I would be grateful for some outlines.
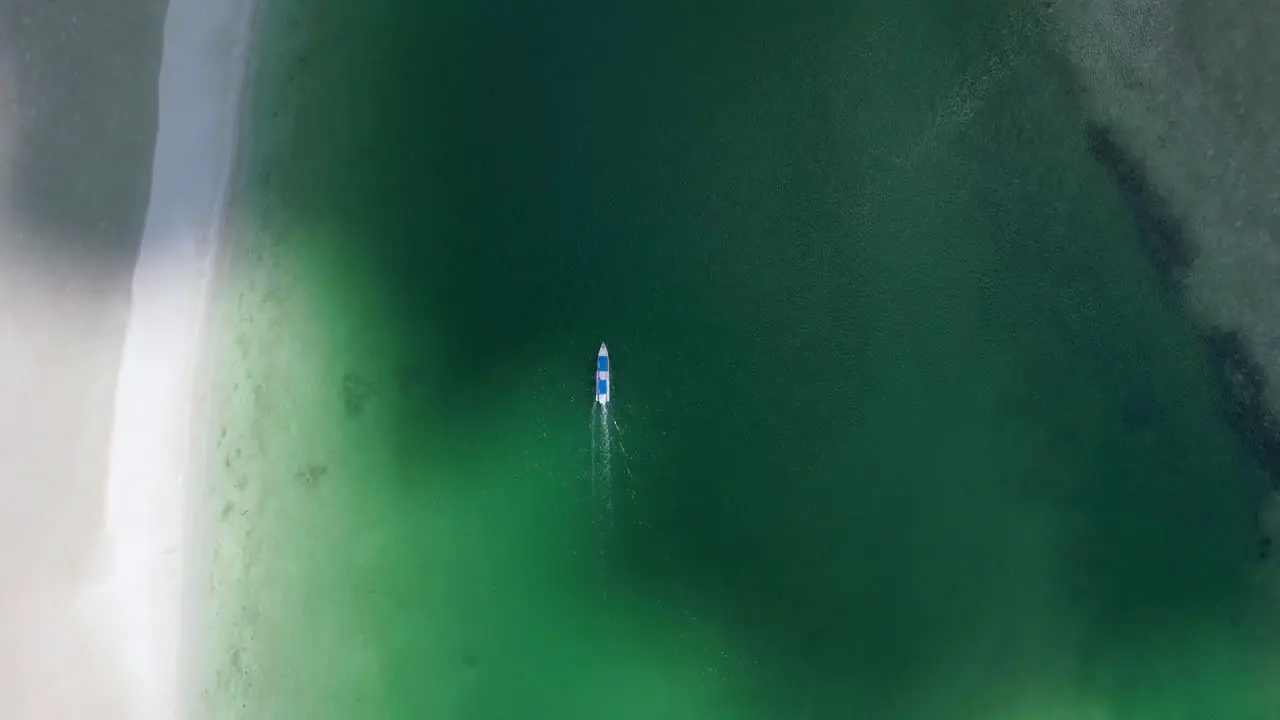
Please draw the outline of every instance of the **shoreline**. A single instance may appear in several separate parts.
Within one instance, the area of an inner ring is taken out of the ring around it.
[[[83,596],[81,608],[103,644],[122,656],[122,669],[131,685],[132,717],[159,720],[181,716],[192,647],[201,645],[200,632],[192,632],[189,566],[198,552],[191,481],[199,449],[198,378],[204,321],[231,182],[235,170],[249,54],[252,50],[256,1],[240,0],[214,4],[191,0],[172,0],[165,18],[159,85],[159,119],[152,168],[152,185],[140,249],[133,274],[132,296],[115,395],[103,535],[98,552],[99,581]]]
[[[217,673],[208,665],[217,651],[217,600],[212,577],[217,541],[215,506],[218,498],[215,488],[209,487],[208,462],[216,445],[214,397],[219,359],[216,355],[217,307],[215,297],[227,286],[226,279],[236,247],[237,218],[231,217],[248,184],[247,160],[252,150],[243,131],[252,118],[256,70],[262,42],[262,17],[265,0],[240,0],[246,7],[241,26],[243,40],[239,48],[228,164],[218,203],[218,211],[212,232],[216,235],[205,266],[198,320],[200,331],[195,341],[195,359],[191,368],[190,389],[191,404],[186,439],[188,447],[184,516],[187,520],[184,539],[189,552],[182,573],[184,625],[181,629],[183,645],[178,654],[177,705],[180,717],[194,719],[206,717],[201,699],[208,691],[206,680]],[[196,3],[200,0],[174,0]]]

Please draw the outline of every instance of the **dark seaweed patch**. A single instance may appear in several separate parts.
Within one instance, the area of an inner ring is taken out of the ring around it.
[[[1219,370],[1219,382],[1227,413],[1231,423],[1252,453],[1274,479],[1280,478],[1280,423],[1266,404],[1266,382],[1261,366],[1250,355],[1240,335],[1233,331],[1213,330],[1207,336],[1213,359]]]
[[[1091,156],[1109,172],[1133,218],[1139,241],[1149,259],[1166,282],[1174,285],[1183,278],[1196,258],[1196,249],[1188,240],[1180,224],[1170,210],[1166,201],[1151,185],[1139,164],[1115,142],[1108,130],[1096,123],[1089,123],[1085,130],[1087,145]]]
[[[328,474],[329,469],[327,465],[319,463],[312,463],[295,472],[295,480],[306,486],[312,485]]]
[[[349,418],[357,416],[374,394],[374,388],[372,383],[352,373],[346,373],[342,380],[342,395],[345,414]]]

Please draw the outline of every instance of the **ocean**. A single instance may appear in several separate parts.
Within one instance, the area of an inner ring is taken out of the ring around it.
[[[244,143],[210,332],[217,361],[209,474],[212,586],[221,630],[202,702],[214,718],[1074,718],[1259,718],[1277,709],[1275,630],[1257,580],[1256,498],[1262,472],[1227,423],[1205,347],[1145,254],[1126,197],[1089,153],[1083,104],[1033,4],[710,1],[669,5],[607,1],[262,2]],[[602,341],[611,348],[615,399],[606,412],[592,404],[594,354]]]

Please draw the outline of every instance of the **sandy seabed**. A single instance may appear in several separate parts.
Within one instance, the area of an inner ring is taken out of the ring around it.
[[[1065,59],[1074,70],[1084,103],[1093,121],[1106,129],[1140,167],[1155,194],[1165,201],[1188,246],[1186,264],[1172,280],[1190,320],[1209,338],[1230,338],[1225,353],[1221,339],[1213,355],[1224,385],[1224,411],[1271,479],[1258,506],[1258,524],[1264,541],[1274,547],[1280,538],[1280,334],[1276,332],[1280,311],[1280,159],[1280,79],[1273,70],[1280,62],[1280,48],[1272,40],[1280,30],[1280,14],[1272,3],[1248,0],[1209,4],[1187,0],[1090,0],[1049,3],[1047,17]],[[1264,551],[1263,572],[1269,585],[1280,589],[1280,553]]]

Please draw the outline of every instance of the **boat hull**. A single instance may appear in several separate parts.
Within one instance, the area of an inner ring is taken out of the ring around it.
[[[606,405],[610,402],[612,393],[612,384],[610,360],[606,345],[602,344],[598,352],[595,379],[595,396],[597,404]]]

